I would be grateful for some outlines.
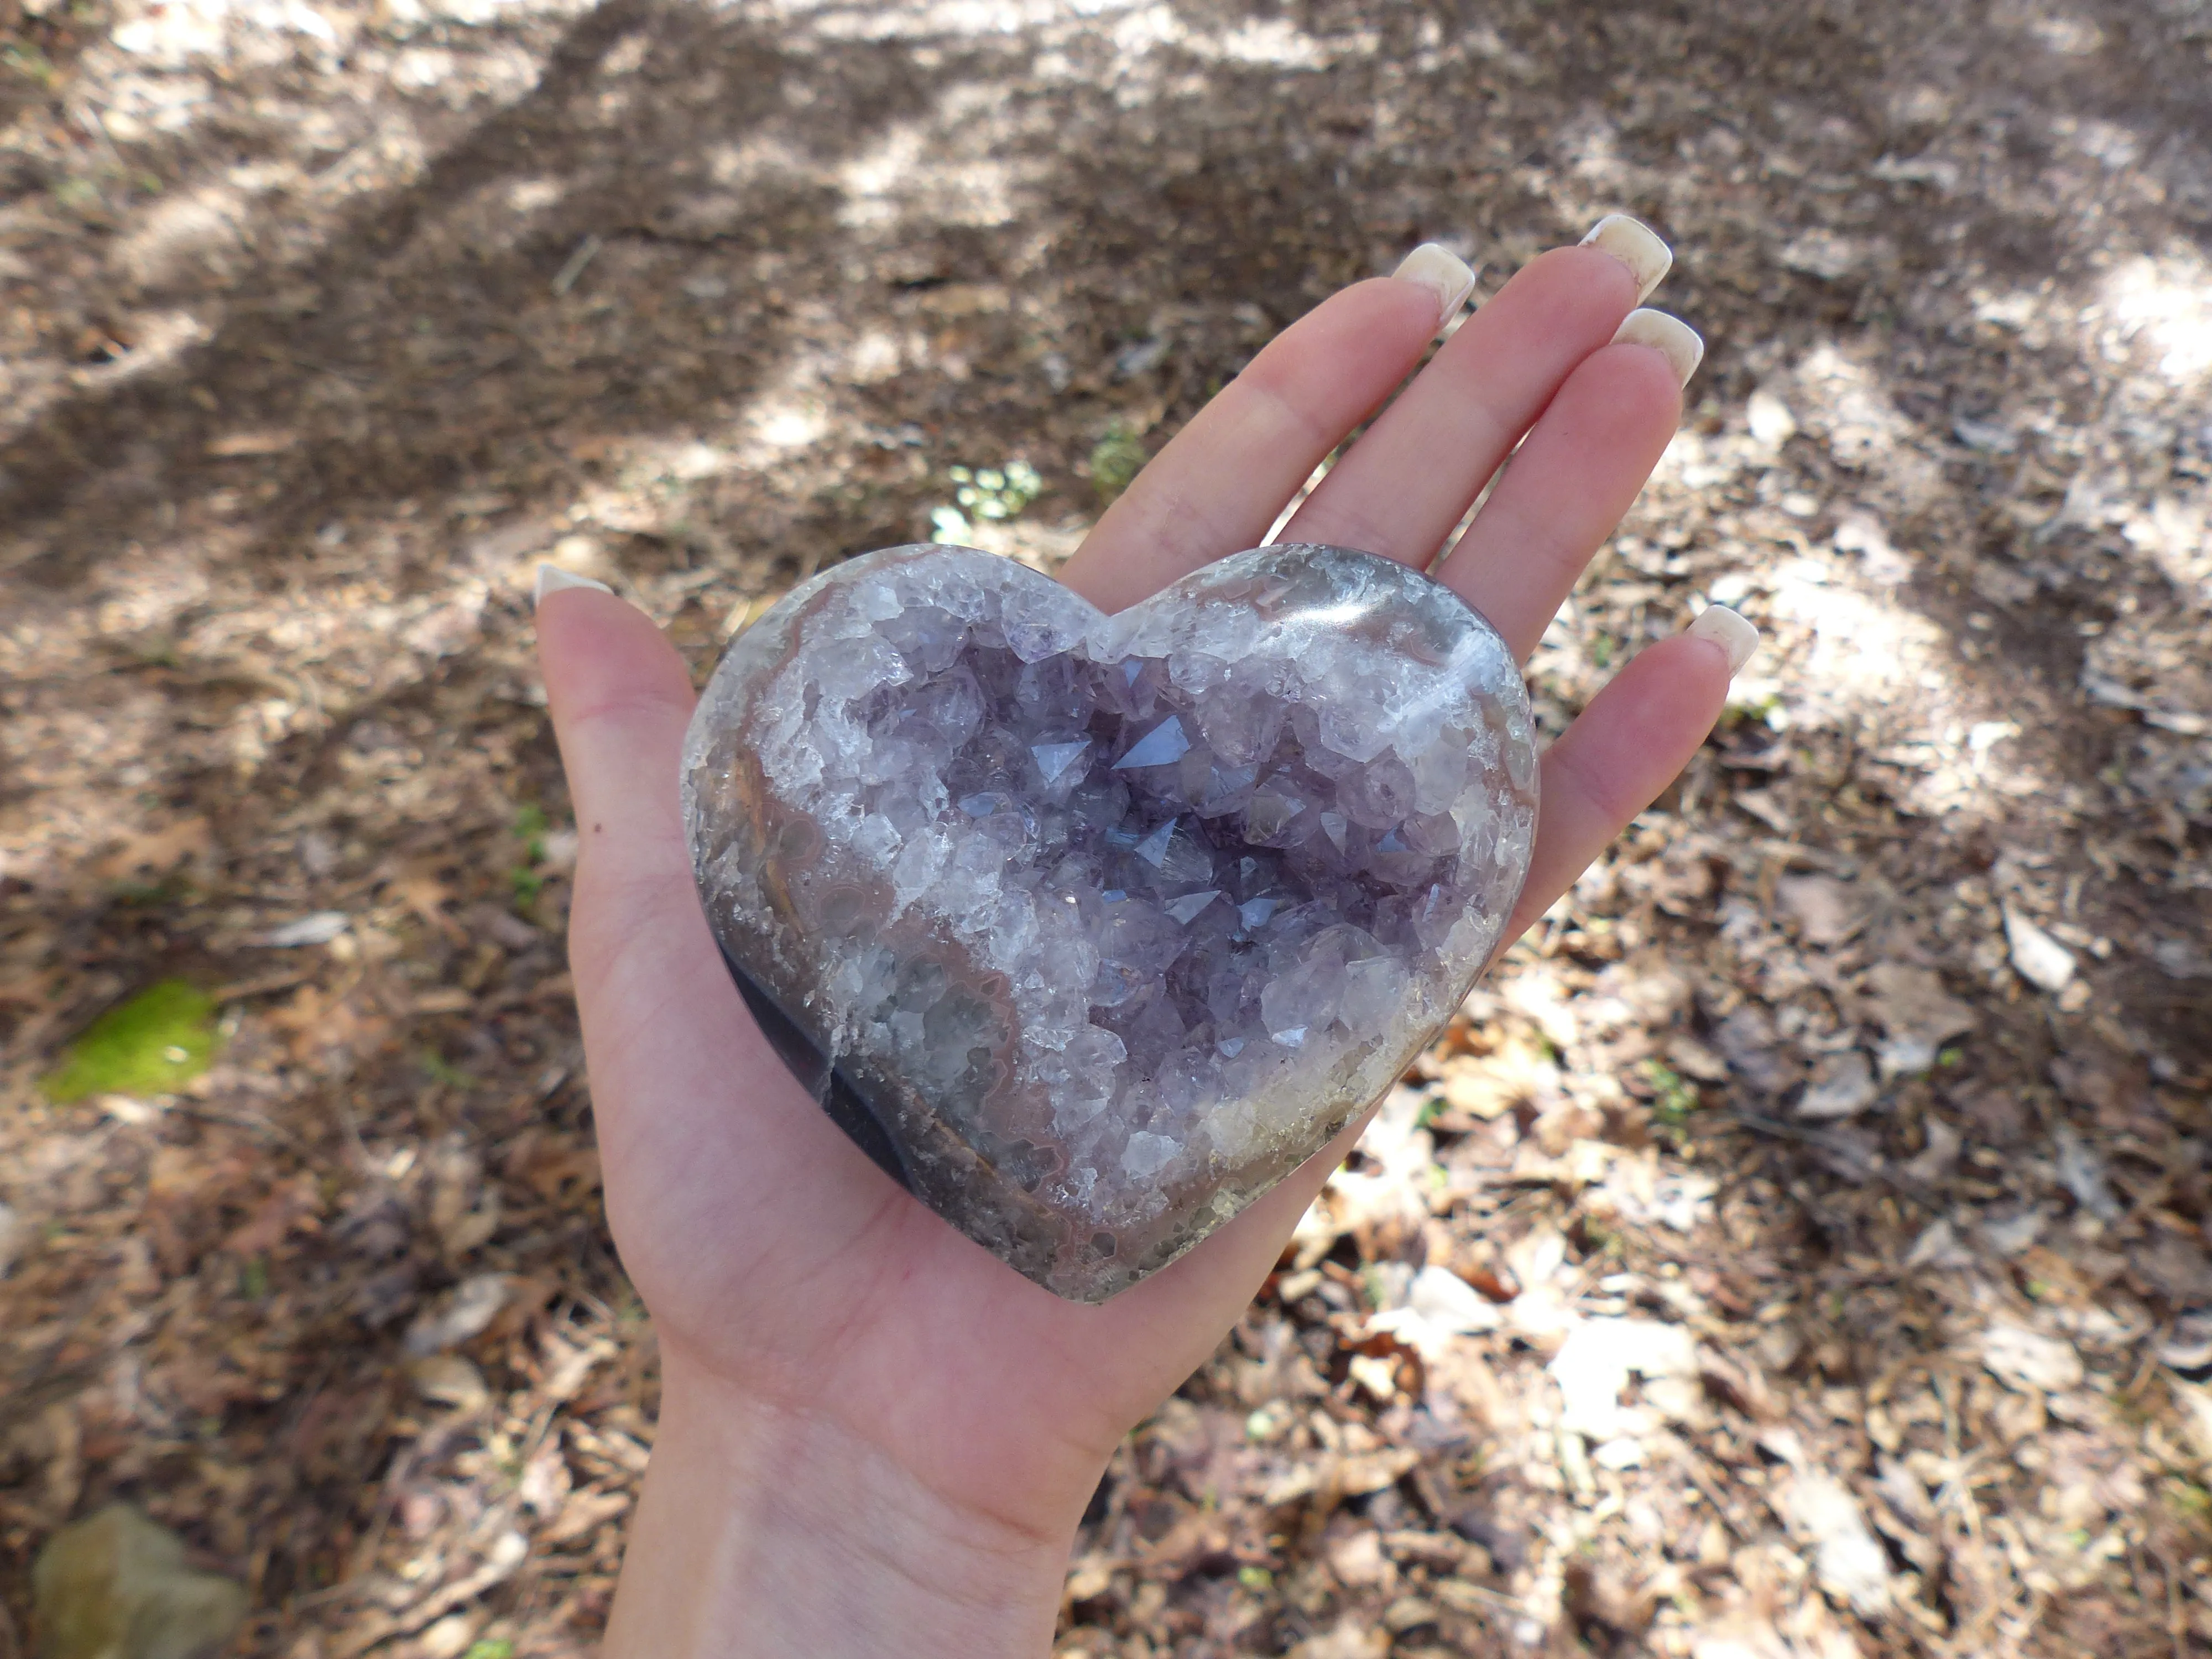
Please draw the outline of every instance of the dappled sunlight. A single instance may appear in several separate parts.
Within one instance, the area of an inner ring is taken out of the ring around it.
[[[2108,347],[2124,349],[2139,338],[2148,346],[2157,373],[2175,387],[2194,387],[2212,378],[2212,264],[2195,248],[2182,247],[2165,258],[2140,258],[2126,262],[2105,279],[2100,297],[2110,323],[2106,338]]]
[[[0,156],[0,1553],[24,1563],[65,1522],[126,1497],[250,1588],[254,1659],[565,1659],[592,1645],[659,1402],[653,1340],[606,1242],[562,935],[577,842],[535,667],[530,590],[541,560],[604,580],[653,616],[696,675],[772,599],[853,550],[945,535],[1054,569],[1133,471],[1293,316],[1432,238],[1481,267],[1478,300],[1607,210],[1635,211],[1675,246],[1664,305],[1710,345],[1656,477],[1529,664],[1539,720],[1555,736],[1627,660],[1718,602],[1765,635],[1690,769],[1503,960],[1401,1085],[1228,1344],[1119,1454],[1079,1537],[1059,1659],[1437,1659],[1445,1652],[2134,1655],[2206,1639],[2212,1298],[2212,323],[2201,20],[2015,0],[1990,9],[1509,6],[1474,25],[1379,3],[1288,10],[1048,0],[90,0],[26,15]],[[53,1097],[97,1016],[174,978],[212,1000],[213,1063],[173,1091]]]

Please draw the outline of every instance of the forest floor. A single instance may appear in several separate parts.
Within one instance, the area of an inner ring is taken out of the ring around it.
[[[1278,326],[1424,238],[1454,245],[1497,283],[1614,208],[1652,222],[1678,255],[1660,298],[1710,342],[1682,434],[1531,667],[1542,722],[1556,732],[1621,659],[1713,599],[1742,608],[1767,643],[1688,774],[1519,945],[1400,1090],[1229,1342],[1116,1456],[1072,1564],[1060,1656],[1790,1655],[2212,1654],[2212,9],[2202,0],[1737,0],[1721,5],[969,0],[902,5],[643,0],[0,0],[0,1656],[29,1650],[29,1561],[62,1525],[125,1498],[249,1591],[241,1653],[300,1659],[581,1655],[602,1620],[658,1402],[653,1337],[605,1237],[562,932],[574,835],[532,653],[529,578],[541,558],[606,580],[664,623],[701,676],[744,618],[827,560],[927,534],[957,467],[1033,466],[1041,492],[978,538],[1048,568],[1079,540],[1120,461],[1158,445]],[[172,979],[205,996],[214,1063],[174,1091],[64,1055],[101,1012]]]

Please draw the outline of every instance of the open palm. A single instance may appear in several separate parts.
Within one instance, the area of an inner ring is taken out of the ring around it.
[[[609,1639],[614,1652],[1042,1652],[1049,1640],[1058,1568],[1084,1504],[1115,1442],[1206,1357],[1265,1277],[1297,1218],[1350,1142],[1341,1140],[1170,1267],[1099,1308],[1063,1302],[1011,1271],[897,1188],[837,1130],[784,1069],[732,987],[696,896],[676,785],[692,691],[683,662],[643,614],[608,594],[558,589],[540,608],[542,658],[581,839],[570,944],[616,1241],[657,1326],[665,1361],[664,1425]],[[1695,337],[1644,312],[1614,339],[1664,255],[1621,230],[1632,263],[1587,245],[1536,259],[1452,336],[1304,503],[1282,539],[1346,545],[1430,567],[1490,619],[1524,660],[1583,568],[1636,495],[1674,428]],[[1063,573],[1069,585],[1109,611],[1135,603],[1205,562],[1257,544],[1317,464],[1399,386],[1467,291],[1463,267],[1424,249],[1400,273],[1340,292],[1282,334],[1165,449],[1106,515]],[[1510,940],[1677,774],[1721,708],[1738,639],[1711,625],[1654,647],[1631,663],[1547,755],[1534,860]],[[1456,545],[1445,539],[1510,452],[1514,462]],[[744,1605],[750,1635],[740,1640],[716,1594]]]

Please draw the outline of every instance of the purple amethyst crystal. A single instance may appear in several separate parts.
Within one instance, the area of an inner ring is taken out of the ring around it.
[[[1447,588],[1393,561],[1335,548],[1281,545],[1235,555],[1113,617],[1029,568],[974,550],[921,544],[848,561],[794,590],[732,645],[701,702],[688,738],[683,793],[696,875],[710,923],[763,1027],[849,1134],[934,1211],[1027,1276],[1063,1297],[1097,1303],[1164,1266],[1300,1164],[1386,1088],[1454,1012],[1496,942],[1524,878],[1535,821],[1536,765],[1527,692],[1501,636]]]

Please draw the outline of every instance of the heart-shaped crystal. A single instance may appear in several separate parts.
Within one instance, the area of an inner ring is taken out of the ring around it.
[[[796,1072],[856,1142],[938,1213],[1035,1281],[1068,1298],[1099,1302],[1169,1262],[1304,1161],[1389,1085],[1455,1009],[1496,941],[1524,878],[1535,821],[1536,767],[1528,701],[1510,650],[1486,621],[1426,575],[1376,556],[1317,546],[1266,547],[1222,560],[1112,617],[1048,577],[979,550],[921,544],[848,561],[793,590],[728,648],[690,726],[683,795],[697,878],[711,925],[755,1014]]]

